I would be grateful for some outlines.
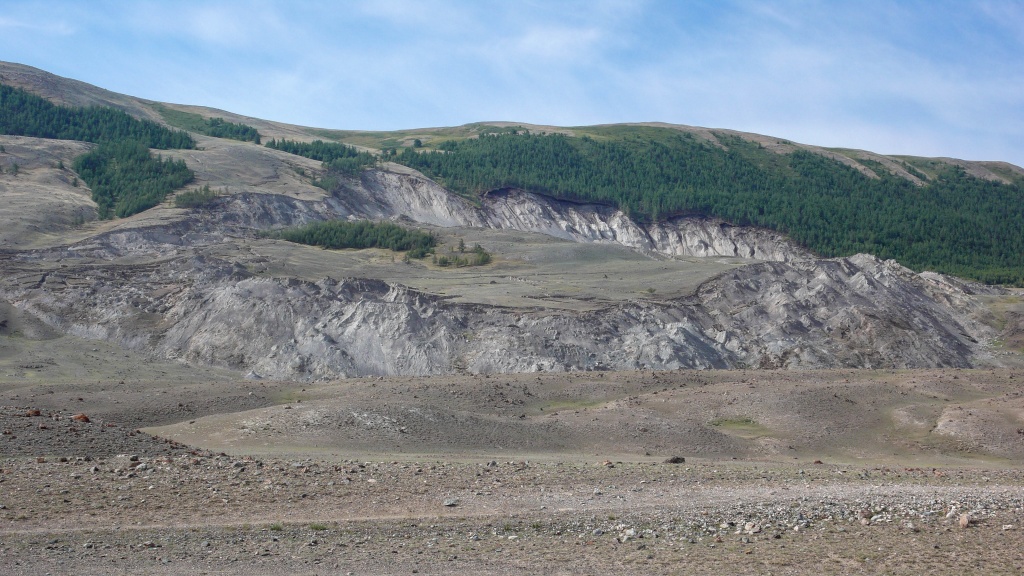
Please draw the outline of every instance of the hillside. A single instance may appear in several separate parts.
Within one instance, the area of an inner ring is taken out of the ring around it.
[[[76,84],[27,67],[5,64],[0,70],[0,83],[26,88],[57,103],[71,106],[101,104],[116,107],[139,117],[202,133],[253,140],[308,142],[315,140],[351,145],[354,157],[327,160],[321,151],[279,148],[322,161],[327,174],[314,183],[323,187],[338,186],[338,172],[347,176],[385,160],[413,168],[472,201],[494,191],[517,189],[574,202],[595,203],[619,209],[641,224],[658,224],[680,216],[702,216],[777,231],[822,257],[841,257],[863,252],[898,261],[916,271],[931,270],[994,283],[1024,284],[1024,169],[1005,163],[879,155],[864,151],[819,148],[770,137],[733,131],[657,124],[557,128],[506,123],[478,123],[458,127],[379,132],[338,131],[290,126],[201,108],[141,101]],[[151,199],[123,205],[150,207]],[[5,132],[41,136],[45,134],[9,131]]]
[[[1021,573],[1024,513],[1019,465],[1024,454],[1024,291],[906,267],[901,262],[1000,281],[1016,279],[1020,168],[998,163],[879,156],[867,152],[823,149],[732,131],[659,125],[556,128],[495,123],[383,133],[334,131],[287,125],[206,108],[136,99],[18,65],[0,63],[0,98],[20,104],[0,110],[0,271],[0,545],[6,565],[23,573],[413,574],[632,573]],[[876,252],[827,258],[822,253],[871,248]]]
[[[975,275],[1013,273],[1021,227],[998,225],[1018,217],[1016,172],[992,164],[896,159],[827,151],[740,133],[666,126],[605,126],[565,129],[489,124],[391,134],[333,133],[114,95],[22,67],[6,66],[0,76],[18,79],[0,123],[19,135],[0,136],[7,168],[0,182],[7,222],[0,297],[61,334],[110,341],[141,353],[236,371],[254,378],[328,379],[334,376],[747,367],[780,368],[982,366],[1016,353],[1018,300],[1014,293],[958,281],[863,254],[828,260],[800,245],[811,230],[845,242],[832,250],[870,248],[888,257],[900,245],[950,267],[974,265]],[[325,250],[284,240],[324,234],[375,236],[314,244],[364,247],[359,250]],[[895,197],[905,193],[932,209],[903,224]],[[426,239],[412,259],[396,239],[405,235]],[[870,226],[907,229],[891,246]],[[846,215],[865,228],[819,227]],[[929,202],[925,196],[961,191],[957,203]],[[364,223],[326,228],[307,224],[340,219]],[[1001,211],[985,221],[965,205]],[[672,181],[705,203],[687,208],[688,197]],[[967,245],[977,248],[972,261],[958,260]],[[714,216],[717,211],[740,210],[746,217]],[[851,243],[850,235],[863,234],[873,242]],[[43,372],[53,352],[38,353]],[[140,106],[154,112],[144,118],[133,116]],[[366,220],[394,222],[378,229]],[[117,108],[80,108],[82,102]],[[834,184],[823,193],[813,182]]]

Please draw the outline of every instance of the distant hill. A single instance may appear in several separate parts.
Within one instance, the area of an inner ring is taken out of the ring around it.
[[[641,221],[657,221],[695,214],[721,218],[737,225],[751,225],[777,230],[822,256],[843,256],[864,252],[895,259],[912,268],[935,270],[990,282],[1024,284],[1024,169],[1007,163],[881,155],[861,150],[827,149],[749,133],[663,124],[632,124],[564,128],[499,122],[385,132],[330,130],[295,126],[198,107],[153,102],[124,96],[18,64],[0,63],[0,84],[21,88],[62,106],[111,106],[140,119],[215,136],[226,126],[266,140],[346,144],[363,153],[334,166],[349,178],[354,169],[371,169],[389,161],[417,169],[453,191],[470,198],[507,188],[522,189],[565,200],[612,205]],[[340,185],[340,178],[324,178],[325,187]]]

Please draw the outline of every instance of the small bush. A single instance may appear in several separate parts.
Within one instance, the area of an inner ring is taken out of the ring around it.
[[[459,256],[438,256],[434,258],[434,263],[441,267],[453,267],[457,268],[475,266],[482,266],[488,264],[492,261],[492,256],[477,243],[465,257]],[[460,254],[465,249],[463,241],[460,239]]]
[[[175,206],[179,208],[200,208],[209,206],[220,195],[216,192],[211,190],[209,186],[205,186],[184,192],[177,195],[174,200]]]

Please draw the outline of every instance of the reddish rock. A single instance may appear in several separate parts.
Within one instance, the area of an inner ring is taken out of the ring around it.
[[[91,422],[90,421],[89,417],[83,413],[79,413],[72,416],[72,420],[78,422],[87,423]]]

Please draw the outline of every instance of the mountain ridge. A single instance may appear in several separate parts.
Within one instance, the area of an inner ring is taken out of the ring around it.
[[[64,77],[26,65],[0,61],[0,82],[25,89],[58,104],[74,106],[104,105],[121,109],[138,117],[167,123],[151,105],[158,104],[185,111],[197,113],[207,118],[221,117],[228,121],[250,123],[255,127],[267,129],[266,138],[293,138],[300,137],[310,140],[326,138],[355,145],[358,140],[376,135],[385,135],[381,140],[400,138],[409,139],[416,134],[431,135],[439,139],[458,133],[471,133],[474,127],[520,127],[541,133],[586,134],[588,129],[623,127],[653,127],[666,128],[699,135],[715,143],[714,133],[730,134],[769,146],[777,150],[785,150],[789,147],[809,150],[842,162],[863,171],[863,166],[856,165],[845,152],[855,155],[864,154],[870,159],[922,158],[952,163],[974,171],[977,177],[1005,182],[1010,181],[1007,177],[987,169],[986,165],[996,165],[1010,170],[1018,176],[1024,177],[1024,168],[1002,160],[970,160],[947,157],[928,157],[899,154],[880,154],[866,150],[828,147],[799,143],[783,138],[725,128],[713,128],[653,121],[649,122],[629,122],[583,126],[551,126],[512,121],[479,121],[458,126],[413,128],[386,131],[370,130],[328,129],[268,120],[201,105],[161,102],[117,93],[82,81]]]

